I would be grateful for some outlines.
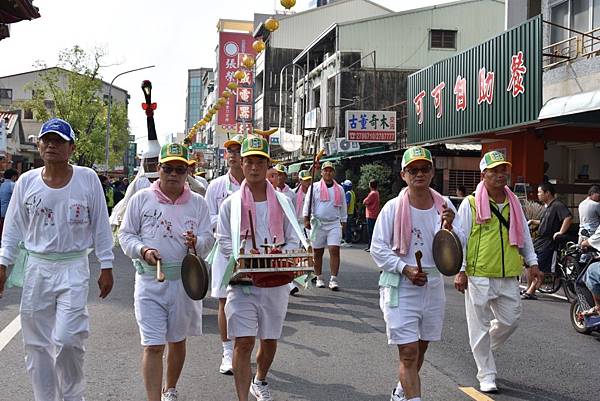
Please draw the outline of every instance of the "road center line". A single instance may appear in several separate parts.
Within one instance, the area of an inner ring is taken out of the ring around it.
[[[477,401],[494,401],[493,399],[484,394],[483,394],[472,387],[459,387],[459,389],[473,399]]]
[[[2,351],[5,347],[19,332],[21,330],[20,315],[16,315],[18,316],[7,326],[0,333],[0,351]]]

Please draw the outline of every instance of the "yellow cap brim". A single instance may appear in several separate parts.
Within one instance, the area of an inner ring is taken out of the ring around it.
[[[241,143],[238,142],[233,140],[228,140],[224,142],[224,148],[227,148],[233,145],[237,145],[241,146]]]
[[[164,163],[172,161],[181,161],[189,165],[189,164],[188,160],[182,157],[176,156],[170,156],[159,160],[159,163]]]
[[[242,154],[241,153],[241,157],[254,156],[261,156],[266,158],[269,160],[271,160],[269,155],[267,153],[260,151],[248,151]]]
[[[425,157],[417,157],[408,162],[403,168],[404,168],[413,163],[414,162],[421,160],[427,161],[433,165],[433,161]]]
[[[495,162],[486,167],[486,169],[489,169],[494,168],[498,166],[503,164],[507,164],[510,168],[512,165],[513,164],[507,161],[497,161],[499,162]]]
[[[306,177],[301,178],[302,182],[303,181],[311,180],[313,178],[310,176]]]

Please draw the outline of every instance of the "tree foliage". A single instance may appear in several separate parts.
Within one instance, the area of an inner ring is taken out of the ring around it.
[[[36,69],[45,69],[38,80],[30,83],[26,89],[33,91],[32,99],[23,103],[23,107],[33,110],[36,120],[44,121],[52,117],[59,117],[70,123],[76,135],[76,148],[73,158],[76,164],[90,167],[96,164],[104,164],[105,156],[105,143],[108,109],[108,105],[103,98],[100,71],[102,67],[101,60],[105,56],[103,51],[98,49],[88,52],[76,45],[59,53],[57,68],[48,68],[44,62],[36,62]],[[109,166],[121,165],[127,148],[129,132],[126,104],[113,101],[111,111]]]
[[[358,188],[360,192],[366,196],[369,191],[369,184],[370,180],[375,179],[378,183],[378,190],[380,194],[380,203],[382,206],[390,199],[395,196],[392,192],[392,169],[387,165],[381,162],[376,162],[374,163],[365,164],[360,167],[360,178],[358,182]]]

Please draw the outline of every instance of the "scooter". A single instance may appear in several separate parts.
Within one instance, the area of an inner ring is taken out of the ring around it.
[[[600,262],[600,252],[594,248],[590,248],[586,251],[582,251],[579,260],[580,265],[583,266],[576,280],[575,287],[576,299],[571,303],[570,312],[570,317],[572,326],[578,333],[585,334],[589,334],[594,331],[600,331],[600,316],[596,315],[590,316],[585,316],[584,312],[590,310],[595,304],[592,295],[585,282],[586,273],[590,265],[596,262]]]

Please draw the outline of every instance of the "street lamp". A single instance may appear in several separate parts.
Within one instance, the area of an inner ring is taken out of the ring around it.
[[[108,108],[107,123],[105,143],[105,161],[106,165],[105,169],[105,173],[108,174],[109,164],[109,156],[110,134],[110,118],[111,114],[112,98],[111,94],[114,81],[120,76],[133,72],[146,69],[155,67],[155,65],[146,66],[134,69],[119,73],[114,77],[110,83],[109,87],[108,100]]]

